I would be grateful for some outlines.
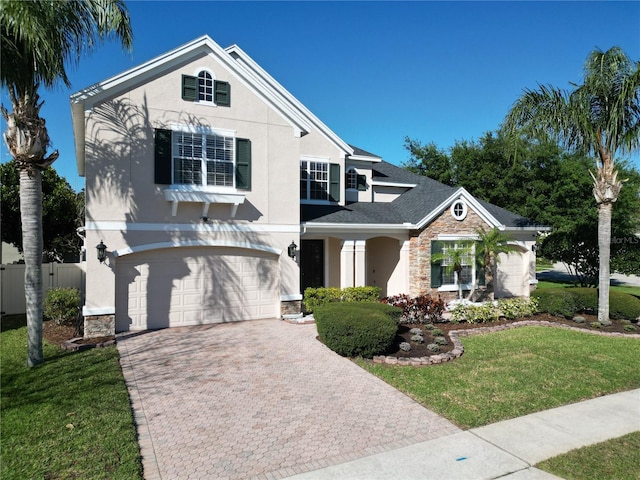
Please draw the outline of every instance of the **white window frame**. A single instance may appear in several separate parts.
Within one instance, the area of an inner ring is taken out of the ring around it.
[[[305,156],[300,159],[300,176],[301,193],[300,202],[307,204],[325,204],[330,203],[330,159],[326,158]],[[325,192],[325,198],[311,198],[312,184],[315,180],[316,183],[322,183],[326,185]],[[316,177],[312,179],[310,173],[311,164],[323,167],[326,179],[318,181]],[[303,164],[307,165],[304,170],[306,173],[306,194],[302,196],[302,187],[303,177],[302,179]]]
[[[346,190],[358,190],[358,174],[357,170],[353,167],[349,167],[346,172],[345,185]]]
[[[214,101],[215,97],[215,87],[216,77],[212,70],[208,68],[199,68],[193,73],[198,82],[198,88],[197,95],[198,97],[195,103],[211,106],[217,106]],[[200,99],[201,93],[200,75],[204,73],[209,75],[211,83],[211,100],[204,99]]]
[[[438,240],[442,242],[442,253],[446,254],[447,250],[451,248],[457,249],[458,246],[463,247],[465,243],[471,243],[472,249],[467,258],[470,263],[463,263],[463,267],[470,267],[470,282],[462,283],[462,290],[471,290],[474,284],[476,276],[475,253],[476,243],[473,239],[467,238],[459,238],[455,239],[447,238],[447,239]],[[441,262],[442,269],[441,274],[443,276],[441,285],[438,289],[438,291],[457,291],[459,288],[458,280],[454,272],[450,272],[453,278],[453,283],[444,283],[445,269],[450,266],[450,262],[446,259]]]
[[[236,131],[232,130],[204,128],[200,127],[181,126],[171,126],[172,134],[172,163],[171,167],[172,177],[172,187],[177,186],[183,191],[226,192],[236,192],[236,186],[235,170],[236,166]],[[200,160],[200,167],[201,183],[177,183],[175,176],[176,169],[175,165],[176,159],[181,157],[179,154],[179,143],[178,139],[180,134],[201,135],[202,141],[200,151],[200,157],[196,156],[189,157],[183,155],[182,158],[192,158],[195,160]],[[231,180],[230,184],[224,185],[209,185],[208,180],[207,167],[209,162],[226,163],[230,165],[230,171],[228,174]],[[216,137],[222,137],[230,143],[230,147],[227,156],[231,158],[230,162],[207,157],[207,151],[208,141],[214,141]]]
[[[450,213],[456,220],[461,221],[466,218],[468,211],[467,203],[462,200],[457,200],[453,202],[450,208]]]

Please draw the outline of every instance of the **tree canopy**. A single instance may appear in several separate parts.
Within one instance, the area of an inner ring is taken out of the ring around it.
[[[59,176],[52,166],[43,172],[42,179],[43,203],[43,253],[49,260],[57,261],[78,259],[82,242],[81,238],[76,234],[76,229],[83,225],[84,209],[84,192],[77,193],[72,189],[67,180]],[[3,241],[12,244],[21,252],[23,251],[19,199],[19,191],[20,183],[18,170],[13,161],[0,165],[0,196],[3,227],[1,232]]]

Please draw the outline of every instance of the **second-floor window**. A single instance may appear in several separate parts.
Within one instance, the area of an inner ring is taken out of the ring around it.
[[[301,200],[325,202],[331,201],[335,202],[339,201],[340,177],[340,168],[339,164],[334,164],[324,161],[306,160],[302,159],[300,163],[300,196]]]
[[[154,133],[154,179],[156,184],[168,184],[216,187],[233,187],[244,190],[251,190],[251,166],[252,162],[251,141],[245,138],[236,138],[233,131],[215,130],[199,131],[190,129],[180,130],[156,129]]]
[[[174,153],[173,162],[173,183],[212,186],[234,187],[234,137],[221,135],[184,132],[175,132],[173,144]]]

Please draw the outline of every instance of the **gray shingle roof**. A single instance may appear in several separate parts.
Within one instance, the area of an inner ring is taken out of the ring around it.
[[[311,223],[321,223],[382,225],[388,224],[395,225],[406,223],[416,224],[426,217],[456,192],[455,188],[445,185],[428,177],[415,174],[407,170],[383,161],[374,165],[373,180],[382,183],[395,183],[416,185],[390,203],[378,203],[360,202],[342,206],[312,205],[301,205],[301,221]],[[537,226],[534,222],[490,203],[478,200],[481,205],[503,225],[507,227],[530,227]]]

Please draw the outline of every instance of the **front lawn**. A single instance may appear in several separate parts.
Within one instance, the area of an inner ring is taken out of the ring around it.
[[[640,387],[640,338],[620,338],[594,335],[568,330],[545,327],[522,327],[516,329],[462,338],[465,354],[452,362],[424,367],[397,366],[373,363],[365,360],[356,360],[361,366],[439,414],[465,429],[476,427],[608,394]]]
[[[559,288],[570,288],[575,287],[575,283],[560,282],[556,282],[544,280],[539,280],[536,289]],[[624,285],[610,285],[610,291],[616,291],[625,293],[640,297],[640,286]]]
[[[536,466],[541,469],[567,480],[600,480],[605,479],[628,480],[640,480],[640,432],[635,432],[625,436],[571,451],[567,453],[542,462]]]
[[[1,395],[0,414],[2,430],[0,478],[4,480],[41,479],[117,479],[130,480],[143,478],[137,438],[127,392],[118,361],[118,353],[115,347],[71,353],[45,343],[45,365],[30,369],[25,366],[26,354],[26,328],[3,319],[1,340]]]

